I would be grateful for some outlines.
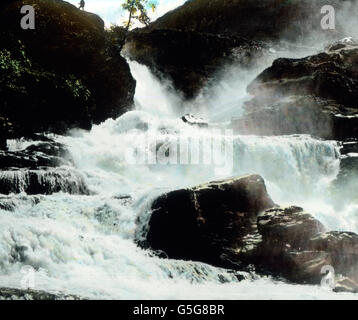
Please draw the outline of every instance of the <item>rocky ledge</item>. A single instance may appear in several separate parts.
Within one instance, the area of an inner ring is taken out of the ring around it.
[[[50,141],[35,142],[23,150],[15,151],[0,151],[0,194],[8,195],[14,193],[16,194],[25,192],[29,195],[46,194],[50,194],[58,192],[66,192],[72,194],[90,194],[83,177],[76,169],[69,153],[65,146],[59,143],[49,140]],[[0,198],[0,207],[6,208],[8,202],[13,200],[6,198]]]
[[[335,274],[326,275],[334,278],[336,291],[358,292],[358,235],[348,232],[327,232],[321,222],[299,207],[294,206],[282,208],[274,204],[267,193],[264,181],[259,175],[251,175],[206,184],[188,189],[178,190],[165,194],[155,200],[152,206],[152,215],[145,233],[147,239],[140,245],[157,250],[164,251],[169,258],[202,261],[216,266],[239,270],[250,270],[253,265],[258,273],[279,277],[283,277],[292,282],[306,284],[320,284],[325,274],[321,274],[325,266],[333,266]]]
[[[263,71],[248,87],[248,91],[253,97],[245,106],[246,113],[243,118],[233,120],[233,125],[237,132],[243,134],[275,135],[294,134],[309,134],[326,139],[342,140],[358,136],[358,43],[351,39],[346,39],[329,46],[326,51],[301,59],[290,59],[282,58],[275,60],[272,66]]]

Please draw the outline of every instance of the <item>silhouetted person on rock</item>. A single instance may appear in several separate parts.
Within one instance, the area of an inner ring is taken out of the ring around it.
[[[83,0],[81,0],[79,4],[79,9],[85,10],[84,9],[85,5],[85,1]]]

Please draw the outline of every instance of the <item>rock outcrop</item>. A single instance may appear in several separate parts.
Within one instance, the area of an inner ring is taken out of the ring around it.
[[[324,52],[301,59],[278,59],[267,69],[260,74],[248,87],[248,92],[255,97],[245,105],[246,113],[242,119],[233,120],[233,126],[239,133],[246,134],[278,135],[285,134],[311,134],[326,139],[342,140],[358,136],[358,45],[352,41],[348,43],[341,42],[331,46]]]
[[[266,191],[265,183],[261,177],[256,175],[249,176],[210,183],[193,188],[174,191],[162,196],[155,201],[152,206],[153,213],[150,220],[147,239],[152,249],[165,251],[169,257],[176,258],[197,260],[216,264],[220,264],[221,256],[224,252],[226,247],[231,247],[251,231],[253,222],[255,222],[258,213],[274,206]]]
[[[333,280],[337,285],[337,291],[358,291],[358,235],[346,232],[326,232],[323,224],[301,208],[295,206],[283,208],[276,206],[267,193],[264,181],[260,176],[252,175],[244,177],[215,182],[193,188],[173,191],[158,198],[152,205],[152,215],[148,225],[147,242],[141,244],[156,250],[164,251],[169,258],[199,261],[210,263],[216,266],[239,270],[249,270],[253,266],[258,273],[284,277],[290,281],[298,283],[320,284],[325,274],[321,273],[328,267],[334,270]]]
[[[0,151],[0,194],[8,194],[25,192],[30,195],[45,194],[50,194],[58,192],[66,192],[72,194],[91,194],[86,184],[82,175],[74,168],[73,161],[65,146],[59,143],[47,141],[48,142],[42,142],[28,146],[26,149],[17,151]],[[5,199],[5,208],[11,199]],[[3,203],[1,198],[0,202]]]
[[[150,29],[155,30],[166,28],[187,31],[193,31],[217,34],[226,34],[243,36],[249,39],[264,40],[276,40],[284,38],[288,40],[293,40],[297,41],[297,37],[301,37],[306,40],[314,32],[322,32],[320,21],[322,17],[320,14],[322,6],[329,4],[333,6],[338,12],[345,4],[348,11],[354,2],[334,0],[327,1],[323,0],[309,1],[311,0],[292,0],[288,1],[268,0],[264,1],[250,0],[191,0],[176,9],[171,11],[151,24]],[[337,23],[336,30],[326,32],[322,36],[330,37],[343,32],[342,20],[337,19]]]
[[[194,31],[186,31],[165,29],[157,30],[138,29],[131,32],[125,46],[125,53],[130,58],[139,62],[147,66],[161,79],[166,78],[171,80],[175,88],[183,93],[184,97],[188,99],[194,98],[206,84],[210,82],[214,76],[215,72],[219,70],[224,64],[238,63],[246,67],[253,66],[257,58],[262,56],[266,48],[264,44],[254,41],[248,40],[244,37],[201,33]]]
[[[304,42],[309,39],[338,39],[344,35],[345,30],[342,25],[346,20],[337,18],[336,30],[322,30],[321,23],[321,8],[328,3],[324,0],[311,1],[307,0],[296,0],[286,1],[268,0],[264,1],[250,0],[192,0],[160,17],[146,28],[133,30],[128,38],[126,46],[126,51],[129,57],[147,66],[161,78],[168,78],[172,81],[175,88],[183,93],[185,98],[194,98],[204,86],[209,84],[223,66],[233,63],[241,65],[243,69],[251,67],[257,63],[257,59],[268,53],[269,46],[275,45],[282,40],[292,43]],[[343,8],[347,13],[354,2],[331,0],[329,4],[333,5],[338,13]]]
[[[118,116],[128,110],[132,105],[135,86],[135,82],[130,73],[129,67],[124,58],[122,58],[115,45],[110,42],[104,29],[104,23],[101,18],[91,13],[81,11],[67,2],[58,0],[33,0],[31,1],[13,1],[6,4],[0,14],[0,117],[5,120],[0,122],[0,128],[2,136],[13,137],[26,136],[36,132],[52,131],[62,133],[74,127],[89,129],[93,123],[99,123],[108,118]],[[36,26],[34,30],[23,30],[20,26],[21,15],[20,9],[24,4],[34,6],[36,15]]]

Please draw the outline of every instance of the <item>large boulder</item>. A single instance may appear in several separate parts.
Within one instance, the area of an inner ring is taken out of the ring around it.
[[[327,270],[334,270],[333,280],[336,285],[336,291],[346,291],[355,292],[358,288],[358,235],[346,232],[325,232],[325,227],[319,221],[299,207],[279,207],[273,203],[266,191],[265,184],[260,176],[252,175],[244,177],[214,182],[193,188],[173,191],[159,197],[152,205],[152,214],[147,227],[146,241],[141,244],[159,252],[163,252],[170,258],[199,261],[236,270],[252,270],[252,266],[260,274],[283,277],[292,282],[305,284],[320,284]]]
[[[304,133],[314,135],[326,139],[333,139],[340,140],[357,136],[358,130],[358,44],[351,40],[350,42],[343,41],[331,46],[324,52],[301,59],[278,59],[267,69],[262,72],[248,87],[248,91],[253,97],[245,106],[246,113],[242,118],[233,120],[233,127],[241,134],[255,134],[272,135]]]
[[[257,107],[256,97],[246,105],[246,111],[242,117],[233,118],[231,122],[233,128],[236,133],[250,135],[252,134],[270,136],[275,135],[310,134],[323,139],[344,140],[348,138],[357,136],[358,132],[358,110],[354,108],[349,108],[342,105],[331,99],[326,99],[311,95],[294,95],[280,98],[276,102],[266,103],[261,100],[261,107]],[[255,107],[249,104],[255,102]],[[262,95],[259,99],[265,99]]]
[[[321,273],[321,268],[326,265],[331,265],[331,260],[329,254],[323,251],[307,249],[307,244],[312,237],[325,230],[324,226],[316,219],[311,215],[299,207],[292,206],[285,208],[276,208],[265,211],[257,220],[258,231],[262,236],[262,241],[257,245],[257,249],[250,257],[257,267],[259,269],[285,276],[287,279],[298,282],[312,282],[317,283],[322,277]]]
[[[318,54],[300,59],[293,59],[281,58],[274,61],[272,66],[263,71],[248,87],[248,92],[257,98],[248,104],[250,108],[262,106],[262,102],[268,103],[277,101],[278,98],[296,95],[312,95],[320,98],[333,100],[347,107],[357,108],[358,94],[357,81],[358,83],[358,43],[353,42],[347,44],[341,43],[330,47],[325,51]]]
[[[358,282],[358,235],[354,233],[350,232],[328,232],[326,233],[321,233],[311,238],[307,245],[309,249],[317,251],[323,251],[329,253],[332,259],[332,264],[334,267],[336,273],[345,275]]]
[[[82,11],[67,2],[58,0],[34,0],[30,1],[13,1],[7,4],[0,13],[0,116],[8,119],[14,126],[13,136],[25,136],[35,132],[44,131],[63,132],[72,127],[89,129],[92,123],[99,123],[110,117],[116,117],[125,112],[132,105],[135,86],[135,82],[130,73],[129,67],[124,58],[122,58],[115,45],[110,42],[104,29],[104,21],[94,14]],[[20,26],[20,8],[24,5],[32,5],[35,9],[36,25],[34,30],[23,30]]]
[[[257,221],[258,229],[264,240],[267,242],[275,243],[280,242],[281,247],[289,244],[290,247],[294,247],[298,249],[305,246],[305,242],[313,236],[320,232],[323,232],[325,229],[323,225],[309,214],[298,207],[289,207],[287,208],[277,208],[265,211],[265,213],[258,217]]]
[[[152,206],[153,213],[150,219],[147,237],[148,244],[155,250],[163,250],[170,258],[189,259],[202,261],[220,265],[224,265],[221,257],[227,248],[240,247],[241,240],[252,231],[252,225],[256,220],[257,214],[275,205],[268,195],[263,179],[258,174],[242,177],[213,182],[193,188],[178,190],[165,194],[155,200]]]

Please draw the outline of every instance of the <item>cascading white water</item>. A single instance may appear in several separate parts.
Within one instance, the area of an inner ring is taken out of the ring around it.
[[[145,67],[131,61],[132,72],[138,82],[136,97],[137,111],[130,112],[115,120],[110,119],[88,132],[77,130],[69,136],[58,136],[57,141],[67,145],[76,165],[94,195],[72,195],[61,193],[41,197],[36,201],[24,201],[26,194],[15,197],[15,212],[0,210],[0,286],[21,287],[21,269],[25,264],[35,268],[35,288],[53,292],[60,291],[92,298],[144,299],[225,299],[356,298],[350,294],[335,294],[318,286],[291,285],[264,277],[242,273],[247,279],[239,282],[232,272],[199,263],[163,259],[137,247],[135,243],[139,220],[143,224],[149,216],[151,203],[159,195],[167,190],[194,185],[230,175],[257,173],[265,178],[269,193],[276,203],[301,205],[325,223],[328,228],[358,231],[358,219],[353,219],[358,209],[353,205],[343,213],[335,212],[328,196],[330,182],[335,178],[339,168],[339,155],[335,142],[317,140],[308,136],[261,137],[224,135],[224,142],[233,146],[233,166],[230,172],[217,171],[213,164],[197,166],[128,164],[125,157],[129,146],[140,145],[143,137],[159,140],[167,137],[192,136],[206,138],[211,130],[192,127],[179,120],[181,99],[165,86],[158,82]],[[190,111],[193,106],[185,105],[186,111]]]

